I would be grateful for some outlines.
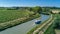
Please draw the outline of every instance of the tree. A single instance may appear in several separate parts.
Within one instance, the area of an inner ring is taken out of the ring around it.
[[[60,19],[58,17],[55,22],[55,24],[54,28],[56,28],[60,29]]]
[[[37,7],[33,7],[32,10],[33,11],[36,13],[39,13],[39,15],[42,10],[43,9],[39,6],[35,6]]]

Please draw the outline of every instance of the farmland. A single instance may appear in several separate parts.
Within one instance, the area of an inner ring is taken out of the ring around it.
[[[33,11],[29,11],[24,9],[25,10],[0,10],[0,31],[4,30],[5,29],[9,28],[16,25],[21,24],[27,21],[31,20],[40,16],[40,14],[36,13],[38,14],[32,15],[35,13]]]
[[[29,12],[30,13],[32,12],[27,11],[15,10],[0,10],[0,23],[6,22],[9,21],[16,19],[23,17],[29,16]]]

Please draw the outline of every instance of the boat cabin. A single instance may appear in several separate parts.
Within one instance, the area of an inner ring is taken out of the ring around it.
[[[36,24],[40,24],[42,22],[40,20],[36,20],[35,23]]]

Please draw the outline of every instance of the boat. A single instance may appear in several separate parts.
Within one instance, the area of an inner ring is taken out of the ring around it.
[[[35,24],[40,24],[41,22],[41,20],[37,20],[36,19]]]

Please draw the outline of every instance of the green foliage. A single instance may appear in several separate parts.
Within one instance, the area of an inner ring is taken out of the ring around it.
[[[60,14],[54,14],[53,16],[56,18],[53,24],[48,28],[44,34],[56,34],[55,31],[56,27],[58,29],[60,29],[60,15],[59,17]]]
[[[48,8],[43,8],[42,11],[45,12],[49,12],[51,10]]]
[[[32,12],[25,10],[20,11],[22,10],[0,10],[0,31],[1,31],[8,28],[15,26],[19,24],[21,24],[33,19],[34,19],[41,16],[39,15],[41,14],[36,13],[38,14],[32,15],[35,13],[33,12]],[[21,18],[22,18],[22,19],[21,20]],[[16,21],[16,19],[17,19],[17,20]]]
[[[48,8],[42,8],[42,12],[40,13],[46,14],[50,14],[51,12],[52,11]]]
[[[46,34],[55,34],[55,31],[53,27],[54,27],[53,24],[43,33]]]
[[[33,13],[25,10],[20,11],[22,10],[0,10],[0,23],[4,22],[11,21],[15,19],[23,17],[27,17],[31,14]]]
[[[34,7],[33,6],[32,11],[34,11],[36,13],[40,13],[42,10],[42,8],[38,6]]]
[[[59,17],[60,14],[56,14],[55,17],[56,17],[55,24],[54,28],[56,28],[60,29],[60,15]]]

